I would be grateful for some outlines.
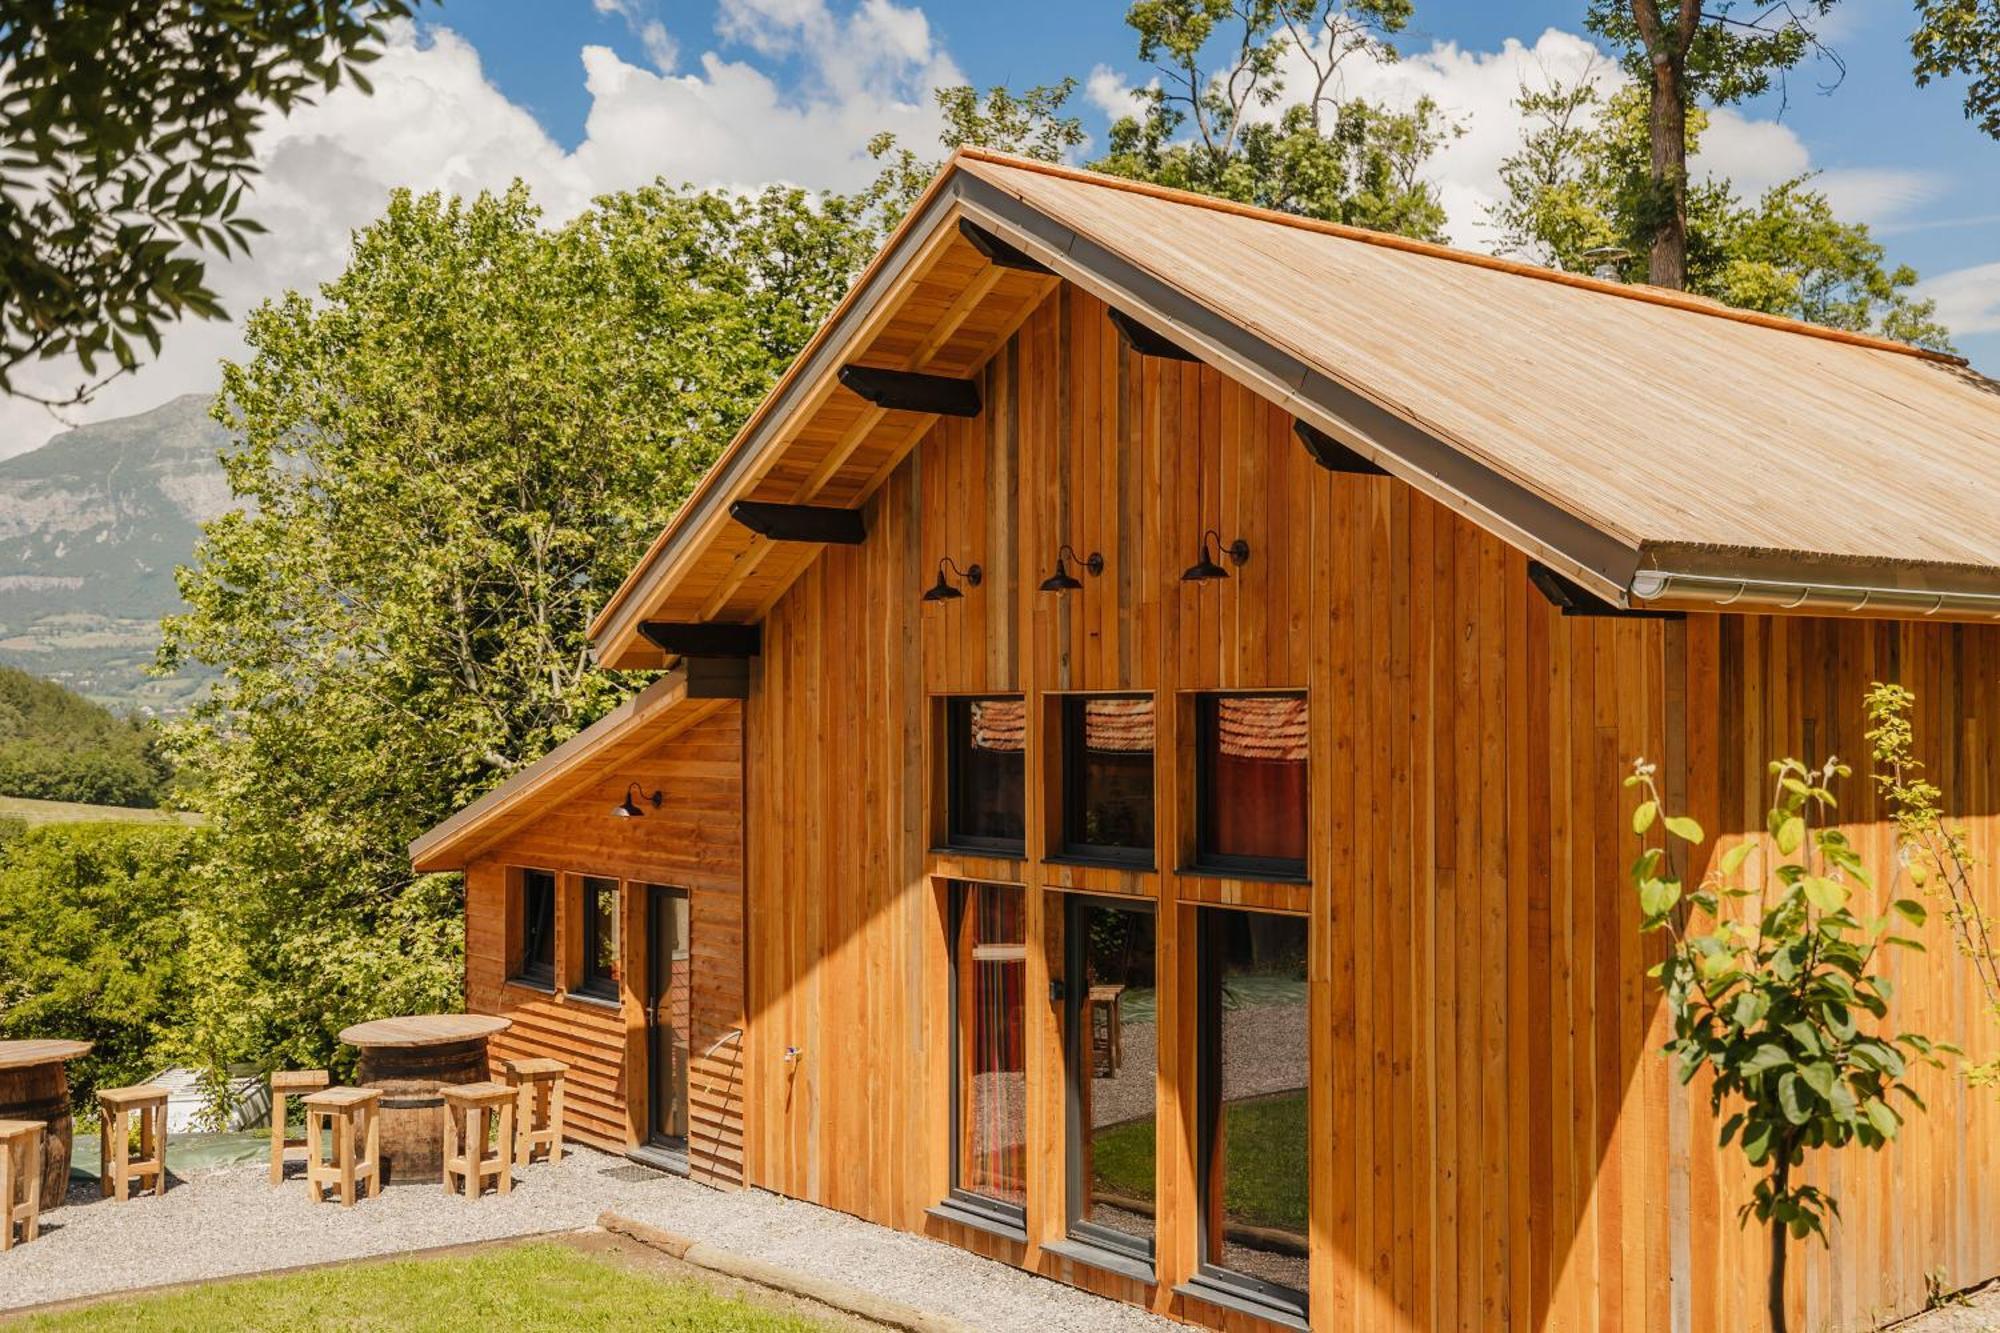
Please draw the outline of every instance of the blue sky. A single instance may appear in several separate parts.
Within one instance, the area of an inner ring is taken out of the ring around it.
[[[575,214],[597,194],[662,178],[742,189],[778,180],[819,188],[856,188],[875,172],[862,146],[879,129],[930,149],[938,126],[931,90],[955,82],[1021,87],[1073,75],[1084,81],[1074,107],[1100,143],[1110,113],[1146,78],[1118,0],[443,0],[417,26],[399,25],[373,71],[374,97],[345,88],[263,131],[252,213],[271,229],[251,256],[211,268],[231,322],[177,326],[158,361],[102,393],[68,422],[128,415],[182,393],[215,391],[220,360],[242,356],[238,322],[259,301],[326,281],[344,265],[350,232],[376,217],[393,188],[469,193],[525,179],[553,221]],[[1823,92],[1831,67],[1805,68],[1791,80],[1790,95],[1716,116],[1699,167],[1732,178],[1746,195],[1809,169],[1844,217],[1870,223],[1894,260],[1916,266],[1963,352],[1989,374],[2000,373],[2000,147],[1964,122],[1957,87],[1914,88],[1908,69],[1909,0],[1841,0],[1828,37],[1847,65],[1838,88]],[[1420,0],[1397,65],[1347,65],[1348,91],[1400,106],[1429,95],[1466,129],[1430,162],[1456,244],[1480,248],[1499,162],[1520,140],[1512,101],[1523,79],[1616,77],[1582,31],[1583,0],[1518,3]],[[66,423],[21,403],[0,401],[0,456],[35,447]],[[75,383],[74,368],[38,367],[29,381],[50,392]]]

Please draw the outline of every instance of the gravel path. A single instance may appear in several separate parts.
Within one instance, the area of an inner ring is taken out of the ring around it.
[[[1177,1328],[1166,1321],[929,1240],[888,1230],[832,1211],[758,1192],[725,1193],[635,1167],[623,1159],[571,1146],[559,1167],[543,1163],[517,1171],[513,1192],[504,1199],[489,1193],[474,1204],[431,1187],[400,1186],[347,1210],[331,1203],[314,1206],[296,1176],[277,1190],[268,1185],[264,1166],[220,1169],[174,1180],[165,1196],[116,1204],[98,1198],[95,1184],[72,1189],[67,1206],[43,1216],[42,1239],[0,1255],[0,1310],[87,1295],[542,1232],[590,1227],[605,1209],[796,1271],[823,1276],[982,1328],[1037,1333],[1118,1333]]]

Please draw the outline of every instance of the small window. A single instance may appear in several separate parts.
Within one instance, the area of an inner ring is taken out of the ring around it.
[[[1153,1258],[1156,1214],[1156,1086],[1158,1063],[1155,912],[1148,906],[1076,895],[1068,901],[1066,987],[1068,1006],[1069,1121],[1068,1232],[1070,1239],[1150,1263]]]
[[[554,986],[556,880],[552,872],[522,869],[519,873],[517,896],[520,948],[513,979],[542,987]]]
[[[1197,700],[1197,866],[1242,874],[1300,878],[1306,876],[1307,808],[1307,700],[1301,695],[1204,695]]]
[[[1021,698],[958,698],[947,701],[949,784],[947,795],[948,842],[951,846],[1018,854],[1025,849],[1025,776],[1026,706]]]
[[[1198,1122],[1204,1207],[1200,1230],[1200,1281],[1300,1317],[1305,1312],[1309,1242],[1309,1046],[1306,921],[1300,917],[1212,908],[1202,910],[1197,967]]]
[[[582,895],[583,917],[583,969],[578,991],[584,995],[613,1000],[619,998],[621,977],[619,917],[619,888],[616,880],[588,877],[583,880]]]
[[[1024,1011],[1026,956],[1025,895],[1019,886],[963,883],[954,885],[952,897],[953,1065],[953,1197],[1018,1226],[1025,1218],[1026,1114]]]
[[[1155,712],[1151,697],[1070,697],[1063,699],[1063,854],[1151,866],[1154,862],[1154,780]]]

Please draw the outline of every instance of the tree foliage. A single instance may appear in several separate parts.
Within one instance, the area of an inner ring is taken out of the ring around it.
[[[1388,38],[1405,27],[1413,8],[1404,0],[1137,0],[1126,19],[1139,36],[1139,55],[1159,74],[1156,82],[1139,92],[1141,111],[1112,125],[1108,153],[1093,166],[1102,171],[1303,215],[1432,239],[1443,239],[1446,214],[1433,186],[1420,175],[1424,163],[1457,129],[1428,98],[1404,112],[1341,94],[1341,65],[1357,56],[1394,59]],[[1311,85],[1287,101],[1287,57],[1304,68]]]
[[[203,253],[243,253],[261,227],[241,210],[244,188],[255,175],[254,137],[268,112],[284,113],[346,80],[367,89],[359,67],[377,58],[383,23],[412,13],[421,0],[95,0],[91,3],[0,0],[0,274],[0,392],[36,398],[13,382],[14,371],[30,359],[75,355],[87,378],[133,369],[144,349],[157,354],[162,326],[186,315],[218,319],[224,314],[207,282]],[[78,402],[96,386],[88,382],[73,394],[47,402]]]
[[[2000,140],[2000,0],[1916,0],[1918,24],[1910,40],[1916,81],[1921,87],[1938,78],[1965,77],[1967,82],[1963,103],[1964,115],[1986,134]]]
[[[1726,179],[1695,180],[1686,191],[1685,289],[1733,305],[1948,351],[1950,334],[1936,318],[1934,301],[1913,295],[1918,276],[1908,265],[1891,266],[1864,224],[1841,222],[1807,175],[1779,183],[1754,201],[1744,201]],[[1523,89],[1517,102],[1527,126],[1521,146],[1501,164],[1502,198],[1492,211],[1504,251],[1570,271],[1613,270],[1622,281],[1647,281],[1659,199],[1650,181],[1649,127],[1644,91],[1628,84],[1604,98],[1590,72],[1570,83]],[[1686,152],[1695,153],[1708,119],[1697,109],[1687,117]]]
[[[0,667],[0,795],[59,801],[139,807],[157,806],[171,775],[148,726],[121,717],[58,684],[10,667]]]
[[[0,1038],[61,1037],[95,1042],[92,1055],[70,1066],[75,1102],[87,1106],[91,1088],[141,1082],[178,1056],[195,976],[186,954],[189,912],[197,876],[209,839],[204,830],[176,826],[117,824],[52,824],[17,832],[0,847]]]
[[[455,877],[413,877],[404,850],[412,837],[596,718],[629,687],[592,665],[586,623],[833,303],[871,247],[852,202],[775,189],[749,199],[656,186],[606,198],[568,226],[546,227],[524,188],[467,202],[397,194],[384,217],[356,235],[348,269],[314,299],[295,293],[258,309],[245,327],[250,359],[226,367],[217,413],[236,439],[224,463],[234,493],[250,505],[211,522],[180,587],[191,610],[167,622],[162,664],[199,660],[223,672],[213,696],[172,734],[196,803],[218,826],[212,950],[242,998],[208,1008],[206,1021],[242,1029],[203,1040],[276,1058],[321,1061],[336,1053],[333,1033],[356,1017],[453,1005],[460,981],[460,904]]]
[[[1763,835],[1748,835],[1715,857],[1699,885],[1688,891],[1679,866],[1707,838],[1696,820],[1667,811],[1652,766],[1640,760],[1625,785],[1640,790],[1631,825],[1643,846],[1630,871],[1642,914],[1641,930],[1667,936],[1666,957],[1648,972],[1664,990],[1674,1036],[1666,1048],[1683,1083],[1707,1070],[1711,1108],[1722,1119],[1720,1145],[1735,1143],[1762,1176],[1738,1216],[1768,1226],[1772,1245],[1768,1305],[1773,1330],[1785,1328],[1786,1239],[1820,1235],[1838,1210],[1837,1198],[1792,1176],[1809,1151],[1855,1144],[1878,1150],[1895,1138],[1908,1108],[1923,1109],[1922,1101],[1905,1076],[1914,1064],[1940,1065],[1935,1051],[1950,1048],[1889,1024],[1892,984],[1880,967],[1883,948],[1923,948],[1903,927],[1924,925],[1926,909],[1914,899],[1893,898],[1878,915],[1875,879],[1837,822],[1834,784],[1851,771],[1834,759],[1816,768],[1787,757],[1769,765],[1773,794]],[[1643,845],[1657,825],[1664,835]]]

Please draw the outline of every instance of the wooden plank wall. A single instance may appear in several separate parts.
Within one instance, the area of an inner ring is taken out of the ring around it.
[[[568,1130],[577,1138],[618,1152],[638,1144],[647,1132],[645,1005],[648,966],[644,885],[661,884],[689,889],[691,960],[690,1175],[716,1185],[742,1184],[744,1108],[740,1041],[729,1037],[744,1024],[741,707],[731,704],[650,752],[643,752],[480,855],[467,870],[467,1008],[506,1015],[515,1026],[492,1042],[493,1060],[549,1055],[569,1063]],[[508,982],[510,935],[506,906],[510,867],[552,870],[559,874],[556,994]],[[621,880],[622,984],[616,1004],[568,993],[581,971],[581,878],[601,875]],[[668,794],[663,807],[627,821],[609,814],[633,781]]]
[[[1979,719],[1999,681],[2000,630],[1708,617],[1681,622],[1563,619],[1530,586],[1522,556],[1394,480],[1332,475],[1311,464],[1283,413],[1204,367],[1132,356],[1089,296],[1064,288],[1041,307],[983,371],[984,414],[939,424],[876,496],[864,546],[829,549],[770,612],[748,707],[750,1180],[1200,1322],[1246,1329],[1257,1323],[1171,1294],[1194,1268],[1193,1034],[1186,1023],[1195,908],[1210,903],[1306,913],[1312,922],[1313,1327],[1733,1330],[1754,1324],[1762,1247],[1735,1224],[1743,1173],[1717,1156],[1701,1093],[1676,1089],[1657,1050],[1666,1032],[1623,870],[1634,851],[1621,781],[1634,755],[1653,757],[1710,828],[1753,828],[1766,755],[1792,745],[1859,755],[1859,692],[1874,673],[1909,678],[1933,709]],[[1060,1033],[1046,983],[1060,952],[1062,890],[1147,896],[1160,902],[1160,1284],[1151,1288],[1066,1262],[1040,1248],[1063,1234]],[[1164,874],[1058,866],[1042,860],[1050,709],[1029,709],[1029,858],[1013,860],[931,852],[933,696],[953,691],[1152,690],[1159,702],[1158,831]],[[1028,886],[1028,1014],[1029,1243],[1004,1242],[926,1216],[949,1184],[943,884],[959,876]],[[1942,1263],[1955,1284],[2000,1272],[2000,1216],[1965,1184],[2000,1132],[1991,1107],[1938,1081],[1932,1114],[1893,1155],[1839,1164],[1846,1217],[1834,1249],[1797,1265],[1802,1328],[1850,1328],[1921,1303],[1924,1272]],[[1310,888],[1171,874],[1189,840],[1189,690],[1304,687],[1312,710]],[[1899,959],[1909,1012],[1937,1034],[1963,1035],[1977,1006],[1941,948],[1932,964]],[[1968,719],[1947,738],[1934,711],[1925,734],[1952,748],[1937,774],[1987,814],[1996,789],[1991,741]],[[1251,542],[1252,560],[1223,584],[1181,584],[1203,527]],[[1062,540],[1106,555],[1106,573],[1067,597],[1036,592]],[[988,580],[960,601],[920,603],[940,555],[984,565]]]

